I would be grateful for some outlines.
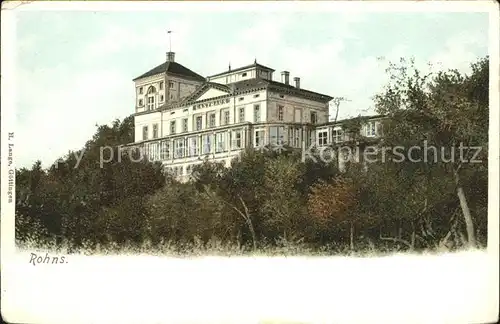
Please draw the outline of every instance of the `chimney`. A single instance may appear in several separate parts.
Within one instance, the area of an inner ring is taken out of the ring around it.
[[[289,85],[289,76],[290,72],[286,71],[282,71],[281,74],[281,82],[287,85]]]
[[[174,62],[175,60],[175,53],[170,51],[166,53],[167,62]]]
[[[295,87],[298,89],[300,89],[300,78],[298,77],[294,77]]]

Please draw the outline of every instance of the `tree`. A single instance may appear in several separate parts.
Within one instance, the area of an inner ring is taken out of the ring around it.
[[[306,223],[305,216],[307,212],[305,208],[305,201],[300,193],[299,188],[304,178],[304,173],[305,169],[298,159],[292,156],[281,155],[276,158],[267,160],[266,162],[263,188],[267,193],[262,204],[262,209],[266,231],[272,237],[282,234],[284,239],[291,238],[295,234],[299,233],[302,226]]]
[[[163,186],[165,181],[161,166],[147,161],[134,162],[127,153],[118,155],[118,146],[130,142],[133,135],[133,117],[128,117],[122,122],[116,120],[111,127],[107,125],[98,126],[96,133],[91,140],[87,142],[82,150],[69,153],[58,160],[46,170],[42,170],[40,162],[36,163],[31,170],[19,170],[16,202],[19,207],[18,219],[38,219],[39,226],[47,231],[47,235],[57,239],[59,244],[63,238],[75,246],[80,246],[89,241],[95,243],[107,240],[102,224],[115,224],[113,228],[121,228],[119,232],[126,233],[114,235],[114,239],[123,240],[137,240],[143,224],[143,197],[151,194]],[[17,222],[19,238],[22,241],[26,239],[28,232],[32,232],[36,229],[28,227],[29,222]],[[113,155],[108,163],[100,163],[102,147],[110,147]],[[77,156],[82,158],[79,162]]]
[[[409,147],[414,146],[424,149],[424,145],[438,147],[441,152],[441,159],[436,152],[431,153],[434,163],[416,163],[414,169],[424,173],[431,169],[436,168],[454,182],[455,191],[466,226],[469,246],[474,247],[476,242],[473,218],[466,193],[465,186],[473,174],[481,173],[486,175],[486,163],[473,164],[463,158],[470,159],[473,154],[471,147],[482,147],[482,157],[487,157],[488,93],[488,59],[485,58],[472,65],[472,74],[464,75],[455,70],[424,75],[414,67],[414,61],[401,60],[400,64],[391,64],[388,70],[391,80],[382,93],[375,97],[376,106],[379,113],[386,114],[392,119],[384,129],[384,140],[386,145],[406,147],[405,153],[409,153]],[[442,159],[444,150],[448,151],[448,159]]]
[[[337,177],[334,181],[329,183],[320,181],[312,187],[308,202],[308,209],[310,214],[325,228],[331,228],[340,225],[349,224],[349,239],[351,250],[354,250],[354,228],[356,220],[356,213],[351,209],[355,206],[357,199],[356,194],[356,190],[351,179],[341,177]]]

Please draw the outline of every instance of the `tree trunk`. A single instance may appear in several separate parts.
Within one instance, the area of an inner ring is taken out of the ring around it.
[[[253,246],[253,250],[256,250],[257,248],[256,243],[257,241],[256,236],[253,225],[250,219],[251,218],[248,218],[247,223],[252,236]]]
[[[238,249],[240,249],[242,244],[242,235],[241,228],[238,228],[237,234],[236,237],[237,242],[238,246]]]
[[[412,229],[410,246],[410,250],[412,250],[413,251],[415,246],[416,232],[415,228],[415,224],[413,220],[411,221]]]
[[[472,218],[465,194],[463,189],[459,182],[459,177],[458,172],[455,175],[455,181],[457,185],[457,195],[459,199],[462,212],[466,225],[467,234],[468,238],[468,244],[470,248],[475,248],[476,246],[475,234],[473,222]]]
[[[350,225],[350,248],[352,252],[354,249],[354,222],[351,222]]]
[[[244,201],[240,195],[239,197],[240,201],[244,208],[245,213],[241,215],[245,218],[245,219],[250,231],[252,236],[253,246],[253,250],[256,250],[257,246],[257,242],[256,235],[254,230],[253,223],[252,223],[249,211]]]

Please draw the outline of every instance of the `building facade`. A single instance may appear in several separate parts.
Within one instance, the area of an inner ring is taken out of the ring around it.
[[[279,82],[273,79],[275,70],[257,63],[235,69],[231,69],[215,75],[204,77],[176,62],[174,52],[167,52],[165,62],[134,79],[136,95],[134,120],[135,126],[135,143],[130,143],[135,147],[139,147],[150,160],[162,162],[166,170],[182,181],[189,178],[193,165],[201,163],[206,159],[224,163],[229,167],[231,160],[248,147],[258,148],[265,146],[285,145],[298,149],[314,146],[322,147],[347,140],[346,135],[342,133],[342,123],[328,123],[329,104],[333,97],[323,94],[303,89],[300,83],[300,78],[296,77],[290,83],[290,73],[286,71],[281,72]],[[377,137],[379,119],[373,117],[362,129],[363,135]]]

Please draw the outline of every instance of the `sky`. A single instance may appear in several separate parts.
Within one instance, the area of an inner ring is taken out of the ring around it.
[[[275,69],[274,78],[279,80],[281,70],[290,71],[290,81],[296,76],[301,77],[301,88],[351,100],[340,104],[339,118],[374,114],[372,96],[381,91],[388,78],[385,69],[390,61],[397,61],[401,57],[414,57],[418,65],[424,67],[429,61],[441,69],[455,68],[467,73],[471,63],[488,54],[488,14],[468,12],[337,12],[316,10],[300,11],[274,9],[269,11],[263,10],[178,10],[130,12],[124,11],[21,11],[16,13],[16,96],[15,100],[16,120],[16,141],[21,149],[16,151],[16,167],[28,167],[39,158],[45,168],[70,150],[80,149],[95,132],[97,124],[109,124],[117,118],[122,119],[134,112],[134,85],[132,79],[165,61],[165,53],[170,48],[166,30],[172,30],[172,51],[176,52],[176,61],[204,76],[226,71],[230,62],[232,69],[256,62]]]

